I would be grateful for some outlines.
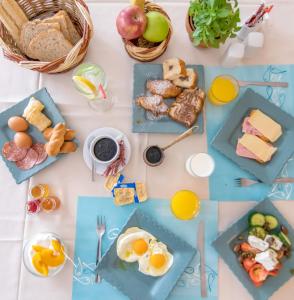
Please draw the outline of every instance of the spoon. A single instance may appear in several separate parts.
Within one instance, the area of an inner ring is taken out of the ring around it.
[[[153,167],[159,165],[163,162],[164,158],[164,151],[181,141],[192,134],[194,129],[198,129],[198,125],[196,125],[187,130],[172,141],[170,143],[163,147],[159,147],[158,145],[154,145],[148,146],[145,150],[143,154],[143,158],[146,164]]]

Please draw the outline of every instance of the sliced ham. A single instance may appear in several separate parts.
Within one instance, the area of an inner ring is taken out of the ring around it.
[[[15,143],[12,141],[8,141],[10,142],[7,142],[3,145],[2,152],[3,157],[10,161],[14,162],[22,160],[27,154],[28,150],[28,149],[21,148],[17,147]]]
[[[242,132],[245,133],[251,134],[257,136],[262,137],[263,135],[255,128],[251,125],[249,121],[250,119],[250,117],[246,117],[243,122],[242,127]]]
[[[45,149],[44,144],[40,143],[35,143],[37,144],[33,144],[31,148],[37,152],[38,154],[38,158],[35,164],[36,165],[40,164],[47,159],[47,153]]]
[[[31,147],[28,151],[26,156],[21,160],[16,162],[16,166],[20,169],[25,170],[31,169],[36,163],[38,160],[38,153],[34,150]]]

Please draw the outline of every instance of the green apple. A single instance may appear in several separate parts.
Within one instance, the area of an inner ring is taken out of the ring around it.
[[[146,14],[147,20],[147,25],[144,33],[143,36],[147,41],[152,42],[161,42],[166,39],[167,36],[169,31],[169,24],[165,16],[162,14],[158,12],[154,11],[151,11]]]

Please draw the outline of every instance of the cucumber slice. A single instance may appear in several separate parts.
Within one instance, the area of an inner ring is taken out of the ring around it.
[[[265,237],[267,233],[266,232],[263,227],[259,226],[255,226],[251,228],[250,227],[249,234],[249,235],[253,235],[263,240]]]
[[[277,219],[277,218],[272,215],[265,215],[265,225],[268,230],[272,230],[276,229],[279,225],[279,223]]]
[[[264,226],[265,222],[265,218],[263,214],[256,212],[254,213],[252,213],[249,217],[249,225],[252,226],[262,226],[260,227]]]
[[[291,247],[291,242],[287,235],[286,235],[282,232],[281,231],[278,235],[278,236],[283,243],[286,247]]]

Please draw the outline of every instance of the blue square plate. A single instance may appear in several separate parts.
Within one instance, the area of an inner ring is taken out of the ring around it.
[[[162,79],[163,75],[162,64],[135,64],[133,74],[133,132],[140,133],[159,133],[176,134],[180,134],[187,130],[185,126],[176,122],[165,116],[158,120],[151,120],[147,118],[146,111],[142,108],[135,104],[135,99],[139,96],[146,95],[149,93],[146,88],[146,81],[149,79]],[[187,67],[192,68],[198,73],[198,86],[204,90],[204,67],[200,65],[187,65]],[[198,117],[197,121],[198,129],[195,133],[203,134],[203,112]],[[171,104],[176,98],[164,99],[167,104]]]
[[[13,140],[14,132],[9,128],[7,124],[10,117],[15,116],[22,116],[23,112],[29,101],[32,96],[39,100],[43,103],[45,107],[42,112],[52,121],[53,126],[60,122],[65,122],[57,107],[49,94],[45,88],[43,88],[6,110],[0,113],[0,149],[2,149],[4,143],[8,141]],[[10,171],[16,182],[18,184],[28,179],[32,176],[53,163],[59,159],[61,155],[54,157],[48,157],[43,163],[39,164],[28,170],[22,170],[16,167],[15,163],[9,161],[4,158],[1,151],[2,158]],[[34,126],[30,125],[27,132],[32,136],[34,142],[46,143],[42,133]]]
[[[148,214],[142,211],[138,208],[131,216],[121,231],[122,234],[128,227],[139,227],[149,232],[159,240],[167,245],[168,249],[174,257],[174,261],[172,266],[166,274],[160,277],[153,277],[142,274],[138,270],[138,263],[125,263],[118,258],[116,250],[116,239],[112,244],[103,257],[98,266],[98,271],[104,279],[132,300],[161,300],[166,299],[187,266],[196,253],[196,249],[170,231],[159,224]]]
[[[294,230],[273,204],[270,200],[266,199],[260,203],[247,213],[238,221],[235,223],[219,236],[212,244],[213,246],[232,271],[255,300],[266,300],[270,298],[273,293],[279,289],[293,276],[290,271],[294,265],[294,257],[293,252],[290,258],[285,258],[282,269],[279,272],[278,276],[275,277],[269,276],[261,287],[256,288],[250,279],[248,274],[240,264],[237,257],[236,253],[233,252],[233,248],[236,243],[238,236],[243,235],[244,232],[248,230],[248,216],[253,212],[257,211],[266,214],[270,214],[276,216],[280,223],[280,224],[285,225],[289,232],[288,236],[292,243],[294,242]]]
[[[238,165],[243,169],[251,173],[266,184],[271,184],[278,175],[285,164],[294,152],[293,144],[294,136],[294,118],[249,88],[233,109],[228,119],[225,123],[212,142],[212,146],[218,150]],[[254,160],[241,157],[236,154],[236,147],[238,139],[242,136],[242,124],[245,117],[248,116],[252,109],[259,109],[282,126],[283,134],[273,145],[279,148],[269,163],[261,164]]]

